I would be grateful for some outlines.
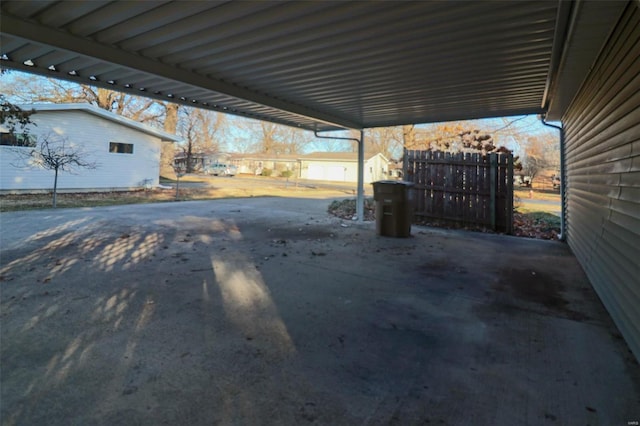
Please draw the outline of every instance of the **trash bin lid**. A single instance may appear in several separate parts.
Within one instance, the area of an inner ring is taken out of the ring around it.
[[[378,184],[385,185],[398,185],[408,186],[412,186],[416,185],[412,182],[407,181],[389,180],[383,180],[379,181],[373,182],[374,185]]]

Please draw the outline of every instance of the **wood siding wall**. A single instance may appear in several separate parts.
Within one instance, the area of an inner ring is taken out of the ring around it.
[[[36,124],[31,133],[40,139],[50,134],[62,136],[70,143],[78,146],[88,154],[87,159],[99,164],[96,169],[78,169],[74,174],[63,172],[59,175],[58,187],[62,190],[95,189],[105,190],[141,187],[146,179],[151,184],[158,184],[161,142],[158,138],[82,111],[41,111],[31,117]],[[15,168],[19,161],[15,154],[15,147],[0,146],[0,190],[50,190],[53,185],[53,172],[35,168]],[[109,152],[109,142],[129,143],[134,145],[132,154],[116,153]]]
[[[577,96],[563,118],[565,133],[566,182],[567,194],[566,216],[568,242],[607,309],[637,358],[640,359],[640,10],[637,2],[629,2],[628,6]]]

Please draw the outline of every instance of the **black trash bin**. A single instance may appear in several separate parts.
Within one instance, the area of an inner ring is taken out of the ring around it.
[[[411,225],[413,217],[413,192],[411,189],[414,183],[402,181],[393,181],[388,180],[373,182],[374,192],[374,199],[376,202],[376,231],[378,235],[394,237],[410,237]]]

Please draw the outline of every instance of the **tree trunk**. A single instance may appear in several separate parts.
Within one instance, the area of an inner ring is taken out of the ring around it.
[[[58,172],[58,168],[55,168],[54,171],[55,172],[54,179],[53,196],[52,201],[52,203],[54,210],[57,206],[57,188]]]
[[[189,135],[189,138],[186,155],[186,173],[193,173],[193,144],[190,139],[191,139]]]
[[[405,125],[402,127],[403,137],[403,147],[407,149],[415,149],[416,141],[415,129],[414,125]]]
[[[168,178],[175,179],[176,175],[173,168],[174,148],[174,144],[163,142],[161,150],[160,169],[160,175]],[[164,126],[164,131],[171,134],[176,134],[178,119],[178,111],[179,105],[172,103],[165,103],[166,112]]]

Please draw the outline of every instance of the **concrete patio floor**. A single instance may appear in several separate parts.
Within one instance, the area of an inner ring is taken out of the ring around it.
[[[265,424],[396,425],[624,425],[640,420],[640,369],[565,243],[414,226],[411,239],[376,237],[374,224],[347,222],[326,215],[327,199],[256,198],[248,199],[6,213],[0,215],[1,239],[0,275],[1,375],[0,412],[2,425],[260,425]]]

